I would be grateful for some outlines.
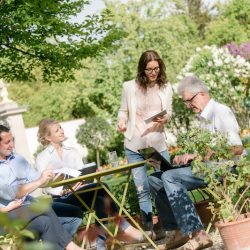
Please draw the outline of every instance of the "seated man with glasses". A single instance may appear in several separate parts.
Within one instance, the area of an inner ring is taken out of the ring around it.
[[[168,244],[165,249],[170,249],[178,247],[179,250],[189,250],[205,249],[213,244],[210,236],[206,233],[193,203],[188,194],[187,190],[191,190],[206,185],[203,179],[196,177],[192,172],[191,167],[188,167],[153,173],[149,178],[150,189],[160,216],[163,227],[167,230],[175,230],[175,237],[174,241]],[[228,135],[228,142],[232,147],[232,152],[236,155],[241,155],[243,151],[242,143],[239,134],[239,127],[234,114],[230,108],[211,99],[208,89],[202,81],[197,76],[187,76],[178,84],[178,91],[187,107],[199,114],[200,126],[207,129],[213,133],[219,131]],[[174,157],[174,163],[179,164],[186,164],[195,158],[197,154],[185,154]]]

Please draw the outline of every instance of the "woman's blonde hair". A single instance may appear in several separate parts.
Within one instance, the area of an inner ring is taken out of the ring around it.
[[[38,125],[38,140],[43,146],[47,146],[50,142],[45,138],[50,135],[50,126],[54,124],[58,124],[58,121],[57,121],[53,119],[46,118],[46,119],[41,120]]]

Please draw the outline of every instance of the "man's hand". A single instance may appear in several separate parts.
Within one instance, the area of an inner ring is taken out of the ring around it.
[[[21,206],[24,201],[23,199],[16,199],[18,200],[11,201],[7,206],[9,210],[10,211],[15,209],[16,208]]]
[[[15,209],[21,206],[23,202],[23,199],[17,199],[13,201],[12,200],[9,204],[8,202],[8,205],[2,208],[0,208],[0,212],[2,212],[6,213]]]
[[[194,159],[197,155],[198,154],[186,154],[182,155],[179,155],[175,156],[174,161],[173,159],[174,164],[179,164],[177,165],[182,164],[186,164],[190,161]]]
[[[39,179],[41,184],[41,186],[46,185],[49,181],[53,179],[54,175],[53,171],[51,169],[47,169],[43,171]]]
[[[117,131],[121,132],[125,132],[127,130],[125,121],[121,119],[121,121],[120,119],[117,125]]]

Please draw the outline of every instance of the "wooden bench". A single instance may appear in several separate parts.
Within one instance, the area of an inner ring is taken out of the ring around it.
[[[206,229],[206,231],[208,234],[210,230],[215,221],[216,217],[211,211],[209,207],[209,202],[213,201],[213,196],[212,196],[210,188],[206,187],[202,187],[197,189],[191,190],[190,189],[189,194],[195,205],[198,215],[200,216],[201,220],[205,227]]]

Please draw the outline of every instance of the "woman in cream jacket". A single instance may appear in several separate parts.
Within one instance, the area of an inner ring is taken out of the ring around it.
[[[124,143],[126,156],[129,163],[136,162],[144,160],[142,156],[138,151],[140,149],[149,147],[153,147],[162,154],[165,158],[169,159],[169,155],[167,149],[166,140],[164,130],[164,126],[169,120],[172,114],[172,88],[167,82],[164,63],[156,51],[148,50],[143,53],[139,60],[136,79],[124,83],[121,101],[121,104],[118,115],[117,131],[124,133]],[[137,194],[141,211],[141,216],[143,224],[144,230],[148,231],[152,231],[153,226],[152,219],[152,203],[151,205],[149,186],[147,176],[147,170],[146,165],[132,170],[133,179],[137,190]],[[159,116],[149,122],[144,121],[156,114],[166,109],[166,114],[163,116]]]

